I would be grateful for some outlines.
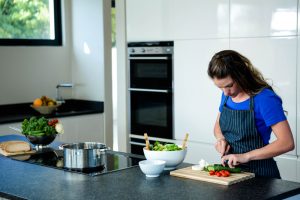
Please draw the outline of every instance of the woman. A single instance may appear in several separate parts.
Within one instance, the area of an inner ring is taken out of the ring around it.
[[[294,149],[294,142],[292,133],[290,127],[283,110],[281,98],[274,92],[272,88],[266,81],[263,76],[251,63],[248,59],[237,52],[232,50],[225,50],[217,53],[213,56],[209,64],[208,70],[208,74],[216,86],[222,90],[222,97],[217,118],[214,129],[214,134],[217,140],[215,146],[216,150],[222,155],[221,161],[224,166],[226,162],[231,169],[238,165],[248,171],[253,172],[257,176],[280,178],[278,167],[273,157],[283,154]],[[270,137],[272,130],[277,139],[273,142],[269,143]]]

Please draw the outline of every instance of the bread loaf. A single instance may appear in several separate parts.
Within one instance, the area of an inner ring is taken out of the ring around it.
[[[0,143],[0,148],[4,151],[8,152],[9,153],[23,152],[30,151],[31,149],[31,148],[30,144],[24,141],[6,141],[8,142],[4,142]]]

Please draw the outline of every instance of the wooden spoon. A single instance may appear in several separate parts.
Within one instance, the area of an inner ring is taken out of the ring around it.
[[[182,149],[185,149],[186,148],[186,144],[189,134],[187,132],[183,141]]]
[[[144,133],[144,136],[146,144],[146,150],[150,150],[150,145],[147,133]]]

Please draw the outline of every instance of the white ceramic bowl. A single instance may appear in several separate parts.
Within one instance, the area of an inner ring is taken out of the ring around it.
[[[145,146],[143,149],[144,153],[145,156],[147,160],[162,160],[166,161],[165,168],[163,169],[168,170],[170,170],[175,169],[178,165],[182,163],[185,158],[187,152],[187,148],[177,151],[156,151],[146,150]]]
[[[148,177],[158,177],[163,170],[164,170],[165,164],[166,162],[162,160],[142,160],[144,161],[140,161],[139,164],[141,171]]]

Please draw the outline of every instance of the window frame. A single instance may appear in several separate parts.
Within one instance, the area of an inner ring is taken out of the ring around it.
[[[54,23],[55,35],[55,39],[51,40],[52,39],[4,39],[0,38],[0,46],[62,46],[62,29],[61,10],[61,0],[53,0],[54,10]]]

